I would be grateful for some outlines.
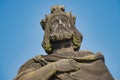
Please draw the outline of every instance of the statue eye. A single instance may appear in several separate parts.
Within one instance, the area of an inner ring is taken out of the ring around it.
[[[59,20],[57,19],[53,22],[58,23],[59,23]]]

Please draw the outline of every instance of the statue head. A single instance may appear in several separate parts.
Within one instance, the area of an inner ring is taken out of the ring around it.
[[[46,18],[41,20],[40,24],[41,24],[42,27],[45,32],[44,33],[44,39],[42,43],[42,45],[45,50],[48,54],[51,54],[54,49],[54,44],[65,42],[71,42],[73,47],[74,51],[78,51],[81,45],[82,39],[82,34],[78,32],[79,31],[75,28],[75,24],[76,18],[75,16],[71,16],[73,15],[69,12],[65,12],[65,10],[64,6],[57,6],[59,5],[51,7],[51,13],[48,15],[46,15]]]

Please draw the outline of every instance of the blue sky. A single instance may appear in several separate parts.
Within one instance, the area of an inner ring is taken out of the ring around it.
[[[66,11],[70,12],[77,17],[76,26],[79,31],[83,34],[83,40],[81,48],[81,50],[89,50],[95,53],[99,51],[101,51],[103,54],[105,58],[105,63],[113,76],[116,80],[120,80],[120,41],[120,11],[120,0],[0,0],[0,79],[3,80],[12,80],[16,74],[20,66],[28,60],[36,55],[45,54],[44,50],[41,46],[42,41],[44,32],[41,27],[39,23],[41,19],[45,18],[44,15],[50,13],[50,7],[56,5],[56,4],[63,5],[66,7]]]

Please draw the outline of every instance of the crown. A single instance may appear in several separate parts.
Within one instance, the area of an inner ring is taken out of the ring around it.
[[[45,15],[45,19],[42,19],[40,23],[43,29],[44,30],[45,30],[47,22],[49,21],[47,20],[51,18],[51,15],[60,14],[60,15],[63,14],[67,16],[71,19],[72,19],[73,23],[74,24],[75,24],[76,18],[76,17],[71,15],[71,12],[65,12],[65,8],[62,4],[62,6],[59,5],[53,6],[51,8],[51,13],[49,15]]]
[[[51,13],[60,12],[64,12],[65,11],[65,7],[62,5],[63,6],[55,5],[57,6],[52,6],[51,9]]]

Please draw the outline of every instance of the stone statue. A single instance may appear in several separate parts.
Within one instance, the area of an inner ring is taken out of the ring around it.
[[[82,39],[83,38],[82,34],[78,32],[78,31],[75,27],[75,23],[76,17],[74,16],[69,12],[65,12],[64,6],[53,6],[51,9],[51,13],[48,15],[46,15],[46,18],[42,20],[41,21],[40,23],[44,31],[44,39],[42,43],[42,45],[45,50],[48,54],[49,55],[43,55],[37,56],[33,58],[21,66],[17,75],[14,80],[114,80],[112,76],[107,68],[104,63],[104,59],[103,55],[99,52],[98,52],[95,54],[89,51],[81,51],[83,50],[78,51],[81,45]]]

